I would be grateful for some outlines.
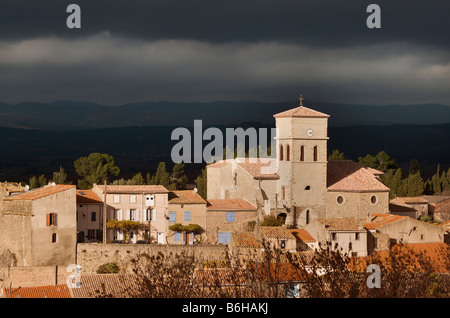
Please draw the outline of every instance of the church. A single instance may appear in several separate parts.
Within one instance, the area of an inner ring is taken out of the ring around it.
[[[207,199],[244,199],[256,207],[258,211],[258,219],[262,220],[265,215],[271,215],[285,219],[286,228],[303,228],[317,219],[351,218],[363,222],[369,220],[372,214],[389,213],[389,189],[380,180],[381,172],[350,160],[328,160],[328,115],[303,106],[301,97],[299,106],[274,115],[277,132],[276,141],[276,156],[269,158],[237,158],[218,161],[207,166]]]

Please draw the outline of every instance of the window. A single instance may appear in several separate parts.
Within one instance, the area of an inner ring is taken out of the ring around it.
[[[314,161],[317,161],[318,159],[318,151],[317,146],[314,146]]]
[[[286,248],[286,240],[281,240],[280,244],[280,248],[283,250],[287,249]]]
[[[57,237],[56,233],[53,233],[52,236],[52,243],[56,243],[57,239]]]
[[[360,233],[355,233],[355,240],[360,240]]]
[[[280,161],[283,161],[283,147],[284,146],[280,145],[279,153]]]
[[[304,146],[301,146],[300,151],[300,161],[304,161]]]
[[[130,203],[136,203],[136,195],[130,195],[129,200]]]
[[[424,240],[424,234],[421,234],[420,236],[420,240]]]
[[[130,215],[129,219],[133,221],[136,221],[137,220],[137,216],[136,209],[130,209]]]
[[[286,195],[285,186],[282,186],[282,200],[286,200]]]
[[[290,161],[290,147],[288,144],[286,147],[286,161]]]
[[[179,242],[180,240],[180,233],[179,232],[175,232],[174,237],[174,241]]]
[[[336,200],[337,200],[337,203],[341,205],[344,204],[345,201],[343,196],[338,196]]]
[[[91,212],[91,221],[96,221],[96,212]]]
[[[154,206],[155,204],[155,196],[153,195],[147,195],[146,198],[146,206]]]
[[[120,195],[114,195],[113,199],[113,203],[120,203]]]
[[[49,226],[53,225],[56,226],[57,224],[57,214],[55,213],[48,213],[46,216],[46,225]]]
[[[169,222],[171,223],[175,223],[175,212],[169,212]]]
[[[91,240],[96,238],[96,231],[95,229],[91,229],[89,230],[88,231],[88,239]]]
[[[235,220],[235,213],[233,212],[227,212],[226,215],[226,222],[234,222]]]
[[[190,211],[185,211],[184,214],[184,221],[189,222],[187,221],[191,221],[191,217],[190,213],[191,215]]]
[[[378,239],[374,237],[373,240],[373,248],[376,249],[378,248]]]
[[[376,204],[378,201],[377,195],[376,197],[374,194],[371,198],[371,202],[372,204]]]
[[[309,185],[305,187],[305,190],[310,190],[311,189]]]
[[[336,241],[337,239],[337,235],[334,231],[331,236],[332,236],[332,241]]]
[[[306,224],[309,224],[310,222],[310,211],[308,210],[306,210]]]

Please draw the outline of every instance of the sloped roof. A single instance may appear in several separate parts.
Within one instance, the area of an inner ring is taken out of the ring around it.
[[[263,246],[258,242],[258,241],[255,236],[256,235],[252,232],[234,232],[232,235],[232,240],[233,238],[236,247],[242,247],[259,248]]]
[[[126,193],[124,194],[133,193],[137,193],[135,194],[144,193],[168,193],[169,191],[162,185],[107,185],[106,188],[107,193]],[[100,190],[101,193],[105,193],[104,192],[105,185],[94,185],[95,188]]]
[[[405,212],[417,212],[417,210],[413,208],[405,206],[392,203],[389,203],[389,211],[392,212],[400,212],[398,213]]]
[[[207,166],[209,168],[221,167],[225,165],[235,163],[245,170],[247,172],[255,179],[280,179],[276,171],[275,158],[236,158],[232,159],[221,160]]]
[[[371,170],[351,160],[329,160],[327,166],[327,191],[358,192],[382,192],[389,191],[388,187],[378,180]]]
[[[130,297],[130,293],[135,293],[139,292],[141,283],[138,277],[132,274],[87,274],[85,275],[81,274],[81,283],[80,288],[72,288],[72,293],[74,298],[94,298],[111,296],[115,298],[125,298]]]
[[[4,288],[4,294],[6,298],[72,298],[68,287],[65,283],[60,285],[37,286],[31,287],[21,287],[9,289],[10,288]]]
[[[330,117],[329,115],[319,112],[309,108],[302,106],[300,106],[295,108],[282,112],[272,115],[276,118],[291,117],[298,117],[303,118],[301,117],[308,118],[326,118]]]
[[[280,226],[259,226],[258,230],[261,235],[266,238],[285,239],[295,239],[295,238],[291,233],[289,230],[284,227]]]
[[[240,198],[235,198],[237,199],[213,199],[207,200],[208,204],[207,205],[207,210],[210,211],[255,211],[258,209],[257,208],[245,200]]]
[[[77,198],[77,204],[91,204],[89,203],[96,204],[101,204],[104,202],[91,190],[77,190],[76,196]]]
[[[428,195],[424,195],[426,196],[422,196],[422,198],[431,204],[435,204],[439,203],[443,201],[450,200],[450,196],[440,196]]]
[[[207,203],[199,194],[192,190],[179,190],[177,191],[170,191],[169,194],[169,204],[205,204]]]
[[[428,204],[428,201],[425,199],[421,197],[397,197],[393,199],[392,198],[391,202],[396,203],[401,205],[404,204]]]
[[[340,232],[338,231],[347,232],[349,231],[354,232],[366,232],[363,228],[361,223],[353,218],[329,218],[327,219],[323,218],[319,218],[315,220],[324,225],[326,230],[328,231],[335,232]]]
[[[309,232],[308,232],[304,229],[289,229],[289,231],[296,239],[305,243],[312,243],[317,241],[311,236]]]
[[[367,230],[372,230],[380,228],[395,222],[403,220],[406,220],[407,216],[403,216],[392,214],[372,214],[371,217],[370,222],[368,222],[364,224],[364,228],[369,229]]]
[[[58,193],[59,192],[65,191],[70,189],[74,189],[77,187],[74,185],[63,185],[57,184],[59,185],[49,185],[22,193],[12,195],[4,198],[4,200],[33,200],[37,199]]]

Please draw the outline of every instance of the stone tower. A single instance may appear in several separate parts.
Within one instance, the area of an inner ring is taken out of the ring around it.
[[[279,204],[285,207],[287,212],[286,223],[287,227],[301,227],[311,222],[312,218],[325,217],[326,211],[327,167],[327,128],[329,115],[304,107],[300,97],[300,106],[274,115],[276,121],[277,135],[277,157],[279,181],[277,186],[278,200]]]

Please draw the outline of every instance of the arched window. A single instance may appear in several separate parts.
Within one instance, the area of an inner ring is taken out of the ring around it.
[[[280,161],[283,161],[283,145],[280,145],[279,151],[279,155]]]
[[[310,211],[308,210],[306,210],[306,224],[309,224],[310,222]]]
[[[301,146],[300,151],[300,161],[304,161],[304,146]]]
[[[316,145],[314,148],[314,161],[317,161],[318,155],[318,150]]]
[[[52,236],[52,243],[56,243],[56,239],[57,239],[56,233],[53,233]]]
[[[310,190],[311,188],[309,185],[305,187],[305,190]]]
[[[286,147],[286,160],[289,161],[290,161],[290,147],[288,144]]]

